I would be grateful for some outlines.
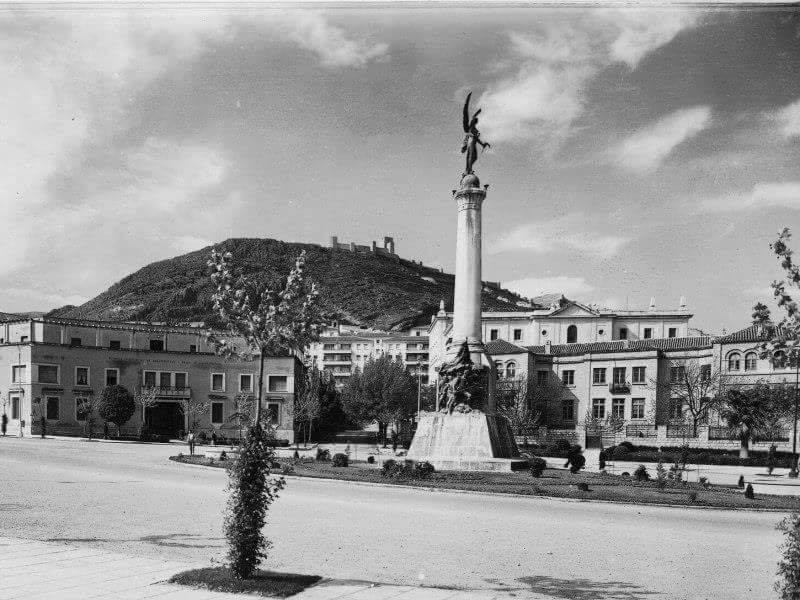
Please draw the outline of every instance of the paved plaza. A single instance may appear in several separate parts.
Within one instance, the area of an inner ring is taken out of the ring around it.
[[[321,575],[327,585],[309,590],[304,597],[323,598],[336,585],[344,598],[387,598],[402,592],[405,598],[491,597],[610,599],[690,598],[767,599],[775,597],[772,587],[781,535],[773,528],[783,515],[779,513],[668,508],[440,492],[292,478],[269,514],[268,536],[274,544],[265,568],[274,571]],[[36,594],[11,596],[1,591],[0,598],[36,597],[63,572],[29,562],[20,550],[9,550],[9,539],[77,553],[63,576],[78,576],[82,561],[109,563],[102,569],[89,568],[110,578],[126,576],[129,583],[175,599],[186,591],[157,587],[175,571],[213,564],[225,555],[222,523],[226,478],[224,471],[182,465],[166,460],[176,446],[0,438],[2,493],[0,497],[0,534],[4,539],[2,590],[21,583],[32,566]],[[225,597],[204,592],[192,592],[191,598]],[[42,579],[43,572],[55,574],[49,584]]]

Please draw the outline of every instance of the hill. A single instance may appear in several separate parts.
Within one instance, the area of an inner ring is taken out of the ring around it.
[[[270,239],[247,239],[235,238],[216,244],[220,249],[231,252],[246,274],[277,284],[286,276],[302,249],[307,252],[307,272],[318,285],[322,304],[328,318],[383,330],[400,329],[429,322],[430,316],[436,313],[440,300],[444,299],[448,309],[452,309],[454,276],[396,256],[335,250],[312,244],[291,243]],[[210,300],[213,290],[206,266],[211,246],[181,256],[153,263],[126,277],[83,305],[62,307],[51,312],[51,316],[121,321],[129,320],[180,323],[195,321],[215,322]],[[521,296],[494,286],[484,285],[482,302],[484,310],[507,311],[531,307]]]

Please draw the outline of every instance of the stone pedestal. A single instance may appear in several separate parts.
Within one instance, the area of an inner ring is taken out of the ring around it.
[[[476,411],[468,413],[456,413],[450,414],[430,412],[421,413],[415,436],[407,457],[412,460],[430,462],[438,470],[499,471],[507,471],[527,468],[527,461],[520,458],[513,436],[507,421],[499,415],[488,415],[482,412]]]

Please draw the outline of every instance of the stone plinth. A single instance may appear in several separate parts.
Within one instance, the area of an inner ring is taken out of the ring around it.
[[[527,461],[520,458],[511,429],[506,419],[498,415],[486,414],[478,410],[468,413],[457,413],[425,412],[421,413],[417,429],[407,457],[412,460],[429,462],[438,470],[497,471],[506,471],[527,468]]]

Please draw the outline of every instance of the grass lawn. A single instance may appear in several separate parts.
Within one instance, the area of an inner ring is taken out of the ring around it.
[[[258,570],[251,579],[239,580],[232,577],[230,570],[226,567],[210,567],[182,572],[171,577],[168,582],[181,585],[221,592],[255,594],[267,597],[285,598],[299,593],[308,587],[317,583],[321,578],[317,576],[268,572]]]
[[[341,480],[404,485],[423,488],[434,488],[592,500],[645,504],[664,504],[681,506],[758,509],[800,510],[800,497],[790,496],[757,495],[753,500],[746,499],[739,488],[715,485],[704,487],[697,483],[671,483],[661,490],[655,481],[639,482],[631,478],[608,474],[583,472],[574,475],[563,469],[546,469],[540,478],[535,478],[527,471],[495,473],[460,472],[436,472],[427,480],[396,479],[384,478],[376,465],[354,462],[348,467],[334,467],[328,462],[308,462],[281,460],[281,467],[272,471],[279,474],[284,466],[293,468],[293,472],[284,473],[289,476],[336,479]],[[225,467],[226,463],[203,457],[186,455],[169,457],[175,461],[214,467]],[[582,491],[576,486],[580,483],[587,483],[590,491]]]

